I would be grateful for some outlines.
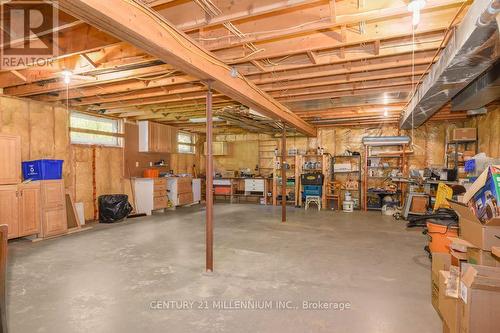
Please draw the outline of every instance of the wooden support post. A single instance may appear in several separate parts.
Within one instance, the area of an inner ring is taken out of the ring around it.
[[[206,272],[213,272],[213,172],[212,129],[212,93],[210,84],[209,82],[206,103],[206,135],[207,145],[206,168]]]
[[[282,154],[281,170],[282,186],[282,223],[286,222],[286,206],[287,202],[286,197],[287,181],[285,164],[286,162],[286,125],[287,124],[283,123],[282,138],[282,148],[281,146]]]

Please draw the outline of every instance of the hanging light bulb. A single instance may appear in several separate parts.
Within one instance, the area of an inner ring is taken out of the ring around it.
[[[67,70],[64,70],[61,74],[63,78],[63,80],[65,84],[69,84],[71,81],[72,72]]]
[[[420,11],[425,7],[426,1],[424,0],[412,0],[408,5],[408,11],[413,13],[413,17],[412,23],[415,27],[419,24],[420,20]]]

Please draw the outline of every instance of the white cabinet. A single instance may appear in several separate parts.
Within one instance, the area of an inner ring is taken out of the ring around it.
[[[151,215],[154,208],[154,179],[148,178],[133,178],[134,194],[134,206],[137,214],[144,214]]]
[[[193,179],[192,182],[193,200],[194,203],[200,203],[201,201],[201,179]]]
[[[245,192],[259,192],[264,193],[265,189],[265,180],[263,179],[245,179]]]

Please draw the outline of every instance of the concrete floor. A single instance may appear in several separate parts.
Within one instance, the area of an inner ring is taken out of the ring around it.
[[[40,332],[107,332],[377,332],[442,332],[441,321],[430,304],[430,263],[422,249],[427,239],[418,231],[406,231],[403,223],[375,212],[351,214],[289,208],[289,223],[280,224],[280,208],[247,204],[240,205],[216,204],[215,260],[216,274],[204,275],[204,211],[198,206],[113,225],[97,225],[93,230],[41,242],[16,241],[9,245],[8,278],[7,282],[8,316],[11,333]],[[351,309],[303,309],[303,301],[330,302],[329,307],[350,305]],[[171,301],[186,301],[177,305],[178,309],[167,309]],[[252,305],[264,309],[242,310],[237,307]]]

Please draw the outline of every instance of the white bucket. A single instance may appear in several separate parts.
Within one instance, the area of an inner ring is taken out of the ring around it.
[[[352,201],[344,201],[343,204],[343,211],[346,212],[353,212],[354,208],[354,202]]]

